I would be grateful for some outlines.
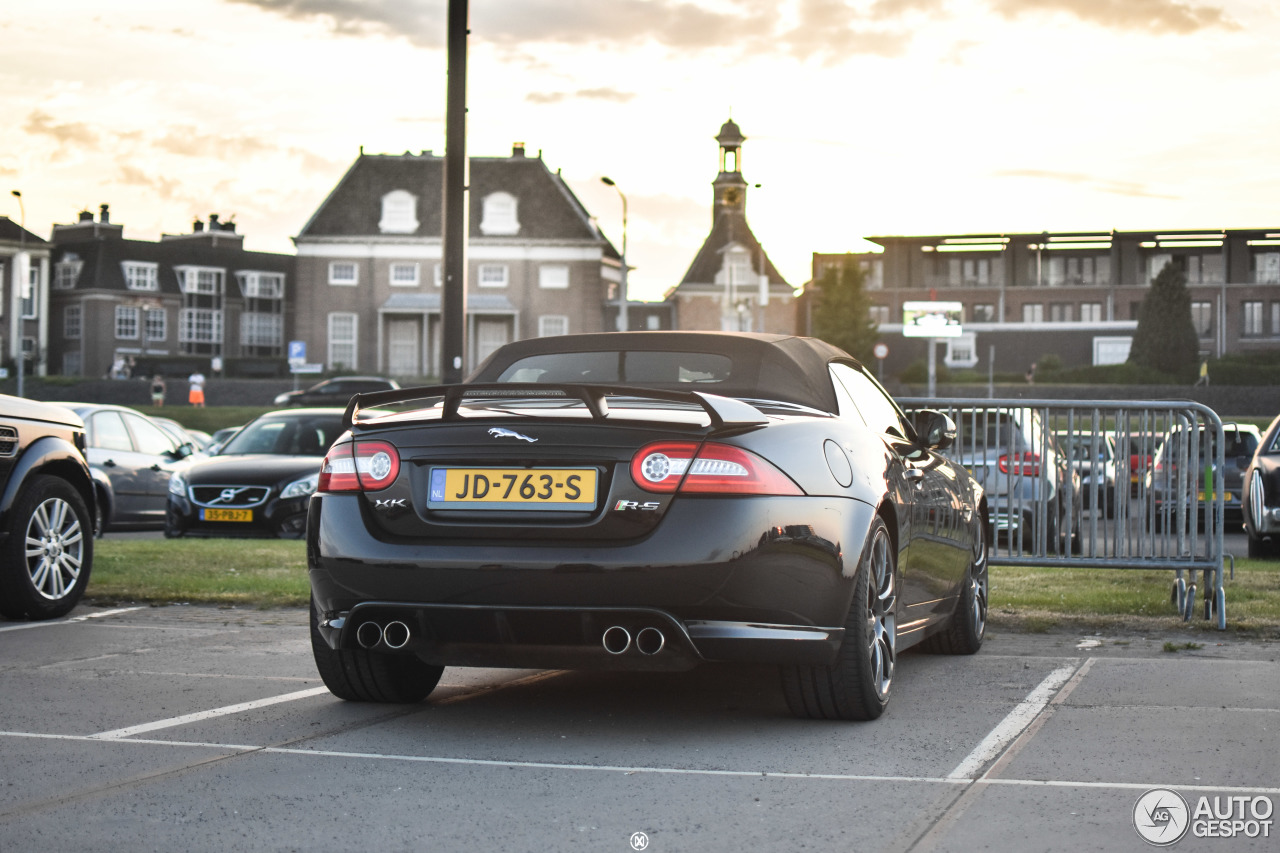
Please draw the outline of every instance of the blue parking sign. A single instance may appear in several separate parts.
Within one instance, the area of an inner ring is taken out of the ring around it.
[[[306,362],[306,341],[290,341],[288,347],[288,357],[289,361]]]

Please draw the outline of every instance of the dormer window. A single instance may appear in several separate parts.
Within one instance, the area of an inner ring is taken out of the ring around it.
[[[67,253],[55,266],[55,274],[54,285],[55,289],[73,289],[78,279],[83,266],[83,262],[76,253]]]
[[[128,290],[154,291],[158,290],[158,279],[157,274],[158,264],[146,262],[124,261],[122,267]]]
[[[382,196],[382,212],[379,228],[382,233],[410,234],[417,231],[419,224],[416,213],[417,197],[405,190],[395,190]]]
[[[520,229],[517,213],[518,203],[516,197],[504,192],[495,192],[483,199],[483,210],[480,230],[485,235],[505,236],[518,234]]]

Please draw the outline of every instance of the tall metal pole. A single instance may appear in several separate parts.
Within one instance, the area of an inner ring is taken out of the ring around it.
[[[442,244],[443,250],[442,325],[442,381],[447,384],[461,383],[465,363],[468,214],[468,163],[466,151],[466,86],[467,38],[469,31],[468,0],[448,0],[446,138],[444,163]]]
[[[16,342],[17,396],[24,397],[25,352],[24,347],[24,322],[22,301],[30,284],[30,272],[29,263],[15,263],[14,276],[18,300],[18,309],[15,313]],[[10,194],[17,198],[20,208],[20,246],[19,257],[25,259],[25,207],[20,190],[12,190]]]
[[[627,227],[628,217],[626,196],[612,179],[607,176],[602,176],[601,180],[604,184],[614,187],[622,201],[622,238],[620,288],[620,304],[616,327],[620,331],[628,331],[629,327],[627,278],[628,274],[627,253]]]

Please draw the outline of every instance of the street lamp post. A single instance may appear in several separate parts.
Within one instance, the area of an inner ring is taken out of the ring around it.
[[[17,331],[16,343],[17,397],[24,397],[25,352],[24,347],[23,312],[21,302],[26,294],[26,290],[30,285],[30,273],[29,267],[14,271],[21,272],[25,281],[19,282],[15,280],[17,287],[19,304],[15,319],[15,327]],[[21,192],[17,190],[12,190],[11,195],[17,198],[20,208],[20,247],[19,256],[25,258],[25,209]],[[16,264],[17,267],[23,267],[23,264]]]
[[[622,202],[622,238],[620,288],[620,305],[616,325],[619,331],[629,331],[627,276],[628,278],[627,249],[627,199],[625,195],[617,185],[614,180],[607,176],[602,176],[601,182],[615,188]]]

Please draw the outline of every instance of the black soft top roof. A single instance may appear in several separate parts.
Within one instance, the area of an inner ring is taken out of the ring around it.
[[[826,366],[833,361],[857,364],[847,353],[821,340],[797,336],[753,333],[684,331],[594,333],[525,339],[504,345],[483,362],[467,380],[473,382],[496,382],[508,367],[527,357],[560,353],[683,352],[720,354],[732,360],[732,371],[727,381],[701,387],[687,383],[644,382],[645,386],[681,390],[700,390],[725,396],[774,400],[799,404],[828,412],[837,412],[837,403]]]

